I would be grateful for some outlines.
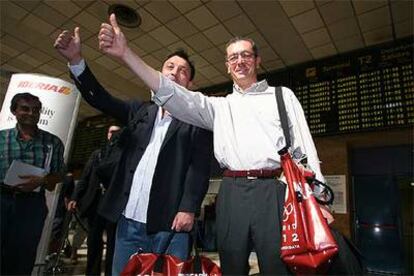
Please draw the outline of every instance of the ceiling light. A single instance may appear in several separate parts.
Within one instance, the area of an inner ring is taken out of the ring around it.
[[[141,23],[141,18],[139,14],[133,9],[128,6],[121,4],[113,4],[109,6],[108,11],[108,15],[112,14],[113,13],[116,15],[117,21],[119,25],[129,28],[134,28],[138,27]]]

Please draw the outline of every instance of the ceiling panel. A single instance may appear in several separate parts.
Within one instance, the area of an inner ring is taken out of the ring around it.
[[[390,25],[391,23],[390,11],[388,6],[381,8],[362,14],[358,16],[359,24],[362,32],[364,32],[376,29],[379,27],[382,27]]]
[[[313,1],[289,1],[279,0],[279,1],[285,12],[289,17],[300,14],[304,12],[314,8],[315,6]]]
[[[326,24],[331,24],[337,21],[340,21],[354,16],[354,12],[350,1],[344,0],[341,1],[337,1],[329,3],[318,8],[322,16],[325,23]]]
[[[373,10],[386,5],[388,4],[388,0],[384,0],[366,1],[356,0],[352,0],[352,3],[354,7],[355,11],[356,14],[359,15],[366,12]],[[404,1],[407,2],[411,2],[409,1]]]
[[[359,28],[357,20],[354,18],[351,18],[339,21],[338,21],[332,24],[328,25],[329,32],[331,36],[334,40],[339,40],[343,39],[347,37],[354,36],[360,33],[360,28]]]
[[[337,49],[339,53],[343,53],[348,52],[353,50],[362,48],[364,46],[364,42],[362,36],[359,34],[356,35],[351,37],[343,38],[345,39],[336,40],[335,43]]]
[[[256,28],[250,20],[244,15],[238,15],[224,22],[225,27],[234,35],[232,36],[244,36],[256,30]]]
[[[305,43],[308,48],[315,48],[313,47],[324,45],[332,41],[331,40],[331,39],[326,28],[320,28],[320,29],[303,34],[302,37]]]
[[[0,1],[0,46],[1,68],[2,72],[26,72],[41,73],[70,80],[66,63],[53,47],[53,43],[57,35],[64,29],[72,31],[77,26],[81,27],[82,53],[91,68],[103,85],[115,95],[123,99],[140,98],[149,100],[149,92],[143,83],[121,63],[101,53],[98,48],[97,36],[101,22],[106,21],[109,4],[121,3],[129,6],[140,14],[142,22],[139,28],[122,28],[132,50],[142,57],[149,64],[160,70],[163,59],[172,51],[182,48],[187,50],[197,69],[194,88],[198,89],[230,80],[224,61],[225,45],[232,36],[247,36],[253,38],[257,44],[263,60],[258,72],[270,72],[301,63],[382,43],[413,35],[413,1],[397,0],[374,0],[370,1],[350,0],[335,1],[331,0],[268,0],[264,1],[242,0],[211,1],[197,0],[186,1],[176,0],[145,1],[139,0],[132,1],[106,0],[102,1],[66,0],[21,1]],[[82,102],[79,119],[99,113]],[[4,97],[7,81],[2,77],[0,99]]]
[[[167,22],[179,16],[180,16],[180,12],[172,5],[169,2],[165,1],[151,1],[151,2],[146,5],[145,5],[144,9],[146,10],[159,21],[163,23]]]
[[[208,29],[203,32],[208,39],[213,42],[216,46],[221,44],[227,42],[232,36],[223,25],[217,25],[213,27],[209,29]]]
[[[317,9],[313,9],[309,11],[291,18],[293,24],[298,32],[302,34],[306,32],[318,29],[324,26],[324,24],[320,15]]]
[[[206,2],[206,6],[211,12],[211,13],[215,15],[219,20],[224,21],[242,13],[242,11],[240,8],[238,3],[234,1],[212,1],[207,3]]]
[[[185,15],[189,21],[190,21],[200,30],[204,30],[208,28],[217,24],[218,22],[217,18],[204,6],[202,6],[198,8],[189,12]]]

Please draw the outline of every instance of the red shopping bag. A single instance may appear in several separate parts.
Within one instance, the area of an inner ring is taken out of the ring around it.
[[[171,276],[188,274],[186,275],[198,275],[221,276],[221,270],[215,263],[206,257],[197,255],[186,261],[182,261],[174,256],[170,255],[147,253],[137,253],[132,256],[121,274],[123,276],[152,275],[167,275]]]
[[[295,163],[286,149],[281,155],[281,164],[287,183],[287,195],[285,200],[282,224],[281,258],[287,265],[294,274],[308,274],[323,273],[327,271],[332,260],[338,252],[338,246],[330,231],[327,223],[322,214],[309,185],[304,178],[307,173]]]

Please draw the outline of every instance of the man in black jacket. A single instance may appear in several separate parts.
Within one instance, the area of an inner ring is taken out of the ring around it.
[[[75,28],[74,34],[63,31],[56,40],[55,47],[69,62],[73,78],[87,103],[127,125],[133,118],[136,123],[122,153],[122,158],[113,174],[113,180],[101,203],[100,213],[107,219],[118,222],[113,267],[113,275],[119,275],[131,255],[139,250],[146,252],[163,252],[174,255],[183,260],[187,258],[190,247],[188,232],[192,229],[195,214],[199,212],[200,206],[208,187],[210,164],[212,149],[212,136],[211,132],[181,122],[170,116],[168,112],[152,103],[145,103],[138,101],[125,102],[113,97],[100,85],[86,65],[81,55],[79,28]],[[168,56],[162,67],[162,73],[168,78],[185,87],[189,87],[194,76],[194,67],[185,52],[178,51]]]
[[[88,245],[87,256],[86,275],[101,275],[101,263],[103,252],[103,235],[106,231],[106,244],[105,269],[105,275],[112,275],[112,264],[114,248],[115,238],[116,223],[109,221],[97,213],[98,206],[105,193],[107,187],[102,184],[102,180],[98,177],[96,170],[102,158],[105,148],[94,150],[83,170],[81,177],[68,204],[68,210],[73,212],[78,209],[80,217],[86,217],[88,224],[87,247]],[[108,141],[111,139],[112,135],[121,129],[117,126],[109,126],[107,136]]]

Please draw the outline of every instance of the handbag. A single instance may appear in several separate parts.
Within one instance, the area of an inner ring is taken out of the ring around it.
[[[166,254],[144,253],[135,253],[130,259],[121,274],[121,276],[154,275],[167,275],[171,276],[182,275],[187,275],[220,276],[222,275],[220,267],[207,257],[199,255],[196,236],[197,230],[197,224],[195,221],[192,233],[193,239],[193,249],[195,253],[189,260],[183,261],[174,256]],[[169,242],[167,242],[163,252],[168,248]],[[170,242],[174,233],[173,234],[173,231],[169,237]]]
[[[283,99],[281,88],[279,86],[276,91],[277,103],[282,126],[286,141],[286,147],[279,151],[283,173],[286,179],[287,185],[287,194],[285,200],[282,221],[281,246],[281,258],[293,273],[298,274],[308,274],[323,273],[327,271],[331,262],[338,252],[338,246],[321,212],[312,190],[306,179],[307,177],[312,178],[313,173],[297,165],[293,160],[288,150],[289,150],[291,143],[287,120],[287,114]]]

